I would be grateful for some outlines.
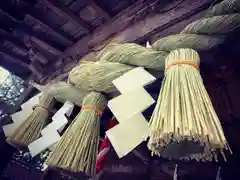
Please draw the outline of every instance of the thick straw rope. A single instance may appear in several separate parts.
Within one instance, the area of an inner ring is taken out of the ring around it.
[[[107,101],[104,96],[100,93],[92,92],[84,98],[83,102],[83,106],[81,112],[77,116],[72,124],[68,128],[52,153],[47,159],[46,163],[52,167],[56,167],[68,170],[72,172],[84,172],[90,176],[95,176],[96,159],[100,133],[100,118],[107,104]]]
[[[42,129],[47,125],[51,107],[54,105],[55,101],[53,97],[47,94],[43,93],[39,98],[39,103],[34,109],[32,113],[21,125],[12,135],[7,138],[8,143],[12,144],[14,146],[21,148],[27,147],[30,143],[36,140],[40,135]]]
[[[101,63],[97,62],[98,63],[93,63],[81,64],[73,68],[69,74],[68,82],[73,85],[80,89],[89,91],[110,92],[114,90],[115,89],[109,81],[111,82],[118,77],[122,75],[132,69],[133,69],[133,67],[118,63],[104,62]]]

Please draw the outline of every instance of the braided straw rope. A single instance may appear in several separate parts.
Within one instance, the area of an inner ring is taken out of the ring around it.
[[[48,118],[50,113],[49,110],[54,105],[55,101],[53,97],[48,95],[48,94],[43,93],[39,98],[39,103],[34,109],[32,113],[23,123],[19,128],[15,130],[15,131],[12,135],[7,138],[7,142],[12,145],[16,147],[21,148],[27,147],[27,146],[38,138],[39,138],[42,129],[46,126],[48,122]]]

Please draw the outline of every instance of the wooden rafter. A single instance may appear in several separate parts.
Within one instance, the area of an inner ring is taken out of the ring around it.
[[[20,50],[26,53],[27,53],[28,50],[26,46],[18,39],[11,34],[0,28],[0,40],[3,41],[3,44],[6,40],[6,42],[10,42],[11,43]]]
[[[70,56],[75,57],[79,56],[83,56],[90,52],[97,47],[96,49],[100,49],[109,43],[118,43],[137,42],[141,39],[147,36],[156,31],[161,31],[175,24],[181,20],[181,21],[188,18],[197,13],[207,8],[212,2],[212,0],[201,0],[196,1],[186,0],[181,4],[181,8],[177,10],[173,9],[167,12],[156,14],[150,17],[147,17],[143,20],[139,22],[134,23],[130,23],[126,21],[126,16],[133,15],[139,10],[140,4],[132,10],[130,10],[126,13],[129,15],[124,14],[120,16],[115,19],[110,23],[105,24],[100,30],[94,32],[90,35],[86,36],[78,41],[78,42],[71,47],[64,51],[64,52],[60,58],[64,58]],[[188,4],[191,3],[191,6]]]
[[[9,22],[13,23],[17,24],[15,23],[20,23],[20,21],[15,18],[14,17],[10,15],[6,12],[1,9],[0,10],[0,14],[4,16],[6,18],[12,21]]]
[[[45,29],[45,30],[49,31],[53,33],[58,37],[65,41],[65,43],[69,44],[67,45],[72,45],[74,42],[71,37],[70,37],[63,32],[62,32],[59,30],[55,28],[51,27],[40,20],[32,15],[28,14],[24,15],[29,19],[44,27]]]
[[[91,27],[84,21],[79,17],[78,17],[72,12],[71,11],[71,10],[65,7],[58,3],[52,3],[47,0],[41,0],[41,4],[42,3],[52,10],[53,11],[62,17],[63,17],[69,21],[70,21],[76,24],[80,27],[84,29],[85,31],[85,32],[89,33],[91,31]]]
[[[13,53],[9,50],[6,48],[2,46],[0,46],[0,54],[2,54],[5,58],[6,56],[6,59],[13,63],[17,64],[24,68],[28,70],[30,70],[29,65],[30,64],[26,63],[26,59],[23,58]]]
[[[102,15],[101,16],[108,21],[112,20],[111,19],[111,16],[100,7],[96,4],[94,0],[89,0],[88,4],[89,2],[89,6],[90,4],[92,6],[95,11],[96,11],[98,15]]]
[[[58,54],[59,56],[62,52],[57,49],[54,47],[50,45],[44,41],[34,36],[31,36],[29,40],[32,42],[36,43],[37,45],[48,50],[48,51],[54,55],[58,56]]]
[[[60,49],[59,49],[50,43],[48,39],[43,35],[35,32],[29,27],[28,27],[7,13],[0,9],[0,14],[4,15],[5,17],[12,26],[13,30],[12,28],[13,32],[15,30],[19,32],[21,32],[27,36],[30,36],[34,38],[32,39],[36,39],[40,41],[44,41],[45,42],[43,43],[52,49],[56,50],[58,53],[59,54],[61,53]]]

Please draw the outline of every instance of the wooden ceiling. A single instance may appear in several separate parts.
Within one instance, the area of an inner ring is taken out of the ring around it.
[[[32,78],[39,81],[41,80],[55,78],[57,75],[67,73],[76,63],[81,58],[99,50],[110,42],[130,42],[143,43],[147,40],[153,41],[157,39],[170,34],[177,33],[187,24],[200,17],[214,0],[151,0],[44,0],[2,0],[0,3],[0,52],[1,56],[0,65],[12,72],[25,79]],[[233,120],[224,107],[220,96],[214,102],[220,104],[222,108],[217,110],[222,122],[231,119],[224,124],[224,129],[229,140],[234,153],[226,164],[221,161],[217,164],[200,164],[204,168],[199,168],[197,163],[193,162],[188,164],[180,163],[179,179],[214,179],[219,165],[225,167],[224,173],[226,177],[233,177],[238,173],[240,156],[239,158],[240,147],[237,140],[239,135],[239,108],[235,110],[238,114],[236,116],[238,120]],[[239,63],[239,50],[240,44],[236,45],[238,38],[234,36],[235,41],[231,40],[214,55],[214,59],[223,59],[223,62],[234,60]],[[160,176],[164,179],[172,179],[173,169],[175,162],[168,165],[169,161],[157,160],[153,160],[149,169],[155,174]],[[235,79],[227,77],[229,92],[235,108],[239,107],[239,79],[239,65],[235,71],[238,75],[234,75]],[[218,89],[217,82],[210,81],[214,75],[214,71],[204,76],[209,78],[210,83],[213,87],[209,90],[210,94],[215,95]],[[167,171],[165,167],[171,167],[169,175],[165,175]],[[227,45],[234,44],[235,48]],[[188,173],[182,172],[183,168]],[[113,163],[110,161],[109,166]]]
[[[191,3],[187,0],[110,0],[7,0],[0,2],[0,52],[1,58],[0,65],[24,79],[31,79],[43,83],[50,79],[54,78],[60,74],[66,75],[79,59],[91,52],[98,51],[112,39],[115,42],[132,42],[143,43],[146,39],[155,35],[161,31],[170,27],[177,23],[182,22],[179,27],[184,26],[188,21],[183,21],[192,16],[191,21],[199,17],[199,13],[208,7],[214,1],[210,0],[195,1]],[[174,27],[170,32],[180,31]],[[142,30],[136,34],[138,29]],[[170,11],[171,17],[169,19],[169,12]],[[116,34],[120,34],[119,38]]]
[[[0,64],[7,69],[24,78],[26,78],[32,73],[36,76],[38,80],[42,78],[42,74],[41,72],[44,66],[53,64],[64,50],[73,45],[79,40],[85,36],[90,34],[95,30],[112,19],[122,11],[136,2],[136,0],[123,0],[119,1],[115,0],[110,1],[106,0],[34,0],[9,0],[0,2],[0,41],[1,39],[0,51],[2,59]]]

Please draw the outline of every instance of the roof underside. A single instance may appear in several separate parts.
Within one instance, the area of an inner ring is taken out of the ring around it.
[[[31,77],[38,81],[56,70],[55,66],[65,64],[59,60],[71,61],[79,59],[93,49],[96,45],[100,44],[111,36],[119,32],[135,22],[139,22],[143,18],[152,13],[163,13],[163,16],[166,16],[165,12],[172,10],[183,3],[183,0],[173,1],[175,0],[144,0],[146,1],[138,0],[70,0],[9,0],[0,2],[0,52],[2,59],[0,63],[3,67],[16,74],[24,79]],[[197,2],[191,13],[198,12],[207,7],[213,1],[209,0],[204,0],[202,3]],[[130,42],[142,43],[150,35],[143,34],[135,40],[130,40]],[[182,19],[178,17],[178,21]],[[165,30],[168,27],[164,26]],[[46,66],[49,68],[42,68]]]

